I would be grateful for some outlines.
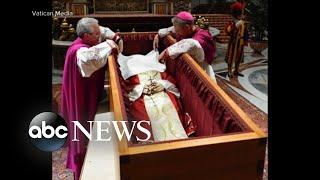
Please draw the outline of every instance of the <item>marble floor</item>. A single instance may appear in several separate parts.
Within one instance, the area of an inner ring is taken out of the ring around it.
[[[268,114],[268,48],[261,52],[263,56],[257,57],[252,57],[253,50],[248,46],[245,47],[244,62],[240,66],[240,72],[245,76],[230,79],[227,75],[227,65],[225,62],[225,55],[227,48],[227,44],[217,44],[217,56],[214,62],[213,67],[217,77],[222,82],[226,84],[234,91],[239,95],[244,98],[261,111]]]

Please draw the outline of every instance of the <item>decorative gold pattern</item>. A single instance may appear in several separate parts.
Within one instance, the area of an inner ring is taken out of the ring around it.
[[[173,104],[168,94],[163,91],[150,95],[144,95],[144,102],[147,113],[151,122],[153,136],[155,141],[163,141],[179,139],[187,138],[188,137],[182,125],[176,109]],[[161,79],[160,73],[155,71],[147,71],[149,72],[142,73],[138,75],[141,84],[150,84],[150,82]]]

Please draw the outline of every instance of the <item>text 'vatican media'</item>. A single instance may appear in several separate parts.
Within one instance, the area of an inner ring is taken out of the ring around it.
[[[73,12],[69,11],[64,11],[66,12],[62,11],[32,11],[32,15],[35,16],[40,16],[38,17],[43,16],[73,16]]]

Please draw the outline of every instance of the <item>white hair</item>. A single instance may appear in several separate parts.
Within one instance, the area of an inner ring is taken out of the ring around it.
[[[77,31],[77,35],[82,38],[84,33],[93,33],[93,29],[92,25],[94,24],[98,24],[98,20],[94,18],[83,18],[78,21],[76,31]]]

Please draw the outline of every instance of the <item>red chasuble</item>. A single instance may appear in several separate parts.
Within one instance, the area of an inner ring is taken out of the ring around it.
[[[182,125],[182,129],[185,131],[186,137],[194,133],[196,129],[190,117],[184,112],[178,97],[174,94],[169,91],[165,90],[164,91],[156,94],[162,97],[158,98],[142,94],[139,98],[134,101],[130,103],[129,112],[131,116],[132,120],[136,121],[147,120],[153,122],[158,121],[158,119],[149,119],[152,118],[165,118],[164,122],[169,118],[171,122],[174,121],[169,111],[173,109],[166,109],[167,106],[162,104],[165,98],[169,97],[174,110],[176,111],[177,117]],[[128,93],[137,85],[139,85],[141,80],[141,75],[135,75],[125,80],[126,89]],[[145,128],[149,130],[149,132],[155,132],[159,135],[159,131],[162,131],[158,128],[164,126],[165,122],[161,125],[157,124],[152,125],[144,124],[140,124]],[[177,135],[177,137],[169,137],[169,135],[161,135],[161,137],[154,137],[153,133],[150,140],[156,141],[180,139],[184,136]],[[162,80],[168,80],[170,83],[175,84],[175,80],[165,72],[153,72],[158,74]],[[135,128],[132,133],[137,137],[141,139],[144,139],[148,136]],[[162,111],[161,113],[167,114],[164,116],[153,116],[153,111]],[[173,131],[178,131],[178,128],[173,128],[172,127]],[[148,103],[145,102],[149,99],[153,100]],[[163,97],[161,93],[166,93]],[[158,109],[156,110],[150,110],[152,109]],[[174,122],[171,124],[175,124]]]

